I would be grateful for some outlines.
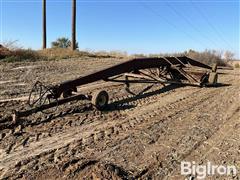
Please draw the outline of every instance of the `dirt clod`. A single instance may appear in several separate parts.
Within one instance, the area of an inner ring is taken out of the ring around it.
[[[90,94],[95,91],[104,90],[108,92],[110,100],[107,109],[101,112],[97,110],[87,101],[76,101],[61,106],[51,114],[38,113],[23,118],[15,123],[12,122],[11,115],[13,109],[27,109],[27,96],[32,84],[38,79],[45,84],[53,84],[78,77],[123,61],[118,59],[102,59],[94,58],[90,59],[72,59],[58,61],[5,63],[0,64],[0,81],[5,83],[0,88],[0,179],[20,179],[130,179],[182,179],[195,177],[191,175],[183,177],[180,173],[180,167],[181,161],[193,161],[197,164],[205,164],[210,160],[212,164],[221,165],[226,164],[240,166],[240,157],[239,153],[240,145],[240,106],[239,102],[240,82],[240,71],[220,70],[224,72],[219,74],[220,85],[216,87],[199,87],[168,85],[153,85],[151,89],[138,96],[129,95],[124,89],[124,85],[101,81],[81,87],[78,91],[84,94]],[[240,179],[239,174],[228,176],[213,176],[212,179]],[[131,86],[135,92],[142,90],[146,85],[140,84]]]

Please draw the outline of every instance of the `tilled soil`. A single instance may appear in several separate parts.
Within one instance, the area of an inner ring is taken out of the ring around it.
[[[236,70],[232,71],[223,71],[219,76],[219,85],[215,87],[200,87],[168,85],[164,86],[156,85],[146,92],[137,96],[129,95],[121,84],[106,83],[100,82],[82,88],[81,92],[89,92],[98,89],[105,89],[110,95],[110,103],[108,109],[102,112],[96,111],[88,101],[74,102],[63,105],[57,111],[50,115],[38,113],[22,119],[15,125],[8,116],[13,109],[19,109],[26,106],[26,95],[36,78],[46,83],[54,83],[80,76],[98,69],[118,63],[124,60],[108,59],[89,59],[85,60],[76,60],[48,62],[1,64],[1,74],[0,129],[0,179],[14,179],[18,178],[25,179],[147,179],[183,179],[190,178],[180,175],[180,161],[194,161],[198,164],[205,164],[209,161],[220,165],[227,164],[237,166],[239,172],[240,168],[240,72]],[[222,176],[216,175],[207,179],[240,179],[239,173],[236,175]],[[139,92],[144,89],[144,85],[134,85],[134,91]],[[25,83],[22,88],[18,88],[20,83]],[[31,75],[26,75],[29,70],[31,68]],[[19,79],[25,74],[26,78]]]

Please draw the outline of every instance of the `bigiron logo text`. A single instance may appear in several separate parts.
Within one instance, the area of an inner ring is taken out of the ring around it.
[[[231,176],[229,175],[237,175],[237,170],[236,166],[232,165],[215,165],[210,162],[207,162],[207,164],[199,165],[195,163],[195,161],[190,162],[182,161],[181,164],[181,175],[191,175],[198,179],[204,179],[208,176],[219,175]]]

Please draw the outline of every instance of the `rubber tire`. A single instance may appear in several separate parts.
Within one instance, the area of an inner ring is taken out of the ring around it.
[[[107,92],[103,90],[99,90],[101,91],[97,91],[93,93],[91,103],[92,101],[92,103],[96,108],[97,109],[101,111],[105,109],[108,104],[109,96]]]
[[[218,74],[216,72],[212,72],[209,74],[208,83],[210,85],[214,86],[217,84]]]

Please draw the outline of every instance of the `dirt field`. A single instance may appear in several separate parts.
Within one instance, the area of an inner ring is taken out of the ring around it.
[[[189,177],[180,176],[180,161],[194,161],[198,164],[205,164],[209,161],[218,165],[235,165],[238,169],[238,175],[220,176],[213,176],[206,179],[240,179],[240,70],[221,70],[218,87],[197,87],[168,85],[164,86],[154,85],[150,90],[139,96],[133,96],[124,91],[124,85],[100,82],[81,88],[81,92],[91,92],[97,89],[107,90],[110,95],[110,104],[107,111],[101,112],[94,109],[89,102],[72,102],[60,107],[52,116],[40,113],[22,119],[16,125],[8,117],[12,110],[26,107],[26,98],[32,84],[38,79],[47,84],[59,82],[77,77],[120,62],[125,60],[109,59],[88,59],[76,60],[72,59],[60,61],[0,64],[0,179],[98,179],[184,179]],[[139,92],[145,87],[136,84],[134,91]]]

